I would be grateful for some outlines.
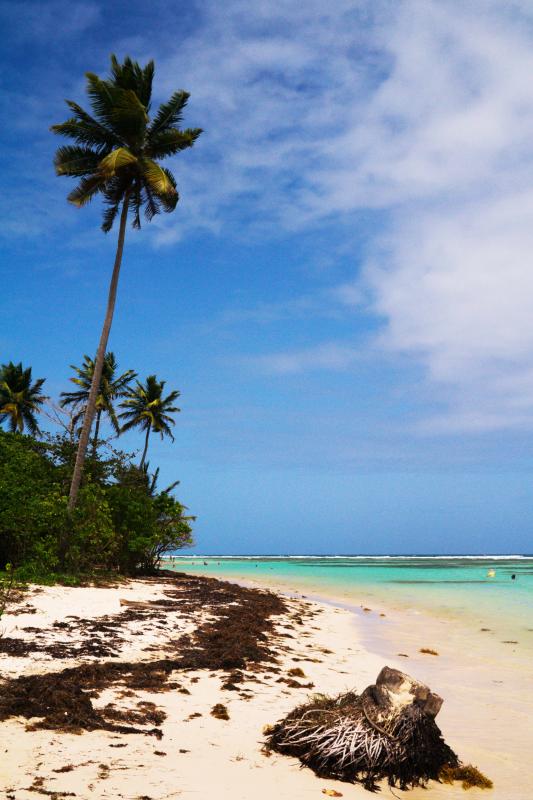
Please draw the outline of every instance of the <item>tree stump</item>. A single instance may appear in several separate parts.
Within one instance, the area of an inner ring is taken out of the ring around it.
[[[268,749],[294,756],[320,776],[354,782],[358,781],[371,791],[377,788],[377,781],[386,778],[391,786],[399,785],[401,789],[426,784],[430,778],[437,779],[443,767],[458,767],[458,757],[444,741],[435,719],[444,701],[428,687],[410,676],[395,669],[383,667],[374,684],[369,686],[360,694],[352,692],[333,698],[317,695],[308,703],[297,708],[270,730],[266,744]]]

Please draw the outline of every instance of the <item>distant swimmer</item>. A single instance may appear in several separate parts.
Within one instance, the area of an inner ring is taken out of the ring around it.
[[[203,565],[206,566],[208,565],[208,562],[204,561],[203,560]]]
[[[491,578],[495,577],[496,573],[494,569],[489,569],[487,573],[487,577]]]
[[[511,580],[515,580],[516,579],[516,575],[514,574],[511,575]]]

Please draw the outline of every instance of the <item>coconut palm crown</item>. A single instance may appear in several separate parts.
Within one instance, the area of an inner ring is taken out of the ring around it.
[[[130,389],[120,407],[126,409],[118,416],[126,421],[122,428],[123,432],[136,427],[146,432],[145,445],[140,464],[141,470],[145,462],[148,446],[149,436],[152,431],[159,433],[162,439],[167,436],[174,440],[170,426],[175,424],[175,420],[170,415],[181,410],[173,405],[181,393],[176,390],[163,398],[165,381],[158,381],[155,375],[148,376],[144,385],[137,381],[135,387]]]
[[[39,431],[36,416],[46,398],[41,390],[46,379],[38,379],[32,383],[32,367],[23,368],[22,363],[16,364],[10,362],[0,366],[0,422],[7,420],[9,431],[22,433],[26,427],[32,435],[36,435]]]
[[[114,400],[124,396],[129,383],[136,377],[136,373],[130,369],[120,375],[117,374],[118,364],[114,353],[110,351],[105,354],[99,390],[96,400],[96,421],[92,447],[94,454],[97,446],[101,417],[105,412],[116,434],[119,434],[120,427],[114,406]],[[73,425],[77,424],[85,412],[94,373],[95,361],[86,354],[81,367],[70,365],[77,375],[69,380],[80,388],[76,391],[61,393],[60,405],[64,407],[68,405],[74,406],[75,412],[73,419]]]
[[[184,91],[175,92],[168,102],[162,104],[154,115],[150,116],[154,64],[152,60],[143,68],[127,56],[122,65],[112,54],[110,79],[103,80],[91,72],[86,73],[88,94],[92,115],[72,100],[65,101],[74,115],[65,122],[51,126],[53,132],[71,139],[76,144],[59,147],[54,162],[57,174],[80,178],[78,185],[68,195],[68,200],[78,207],[86,205],[96,194],[101,194],[107,206],[104,214],[102,228],[106,232],[110,230],[117,215],[122,201],[127,198],[129,208],[133,214],[133,226],[140,228],[142,208],[148,221],[161,211],[170,212],[174,210],[179,198],[175,178],[169,170],[156,162],[192,146],[202,131],[198,128],[182,130],[178,127],[190,94]]]

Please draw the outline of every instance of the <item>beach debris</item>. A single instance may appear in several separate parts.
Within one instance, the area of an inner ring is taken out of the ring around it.
[[[461,781],[463,790],[475,787],[488,789],[493,788],[493,782],[482,773],[476,767],[470,765],[460,765],[456,767],[445,765],[441,770],[439,774],[439,780],[443,783],[451,784],[456,781]]]
[[[295,667],[297,668],[292,668],[288,670],[288,675],[294,677],[298,677],[305,678],[306,676],[304,672],[301,668]]]
[[[332,797],[342,797],[343,795],[342,793],[335,790],[336,789],[331,789],[323,788],[322,790],[322,794]]]
[[[157,582],[166,584],[165,597],[144,607],[127,607],[118,614],[92,620],[88,635],[91,641],[97,634],[102,645],[107,637],[112,640],[132,622],[141,622],[145,630],[171,613],[179,612],[181,620],[189,619],[197,625],[195,632],[168,639],[166,657],[142,661],[93,660],[93,650],[79,648],[76,639],[60,647],[84,659],[82,663],[64,669],[37,674],[22,674],[14,678],[0,679],[0,722],[15,715],[33,721],[27,725],[30,730],[47,729],[72,732],[104,730],[122,734],[142,734],[162,738],[160,726],[165,713],[148,702],[133,709],[125,706],[118,708],[110,703],[99,709],[92,702],[104,689],[111,689],[123,696],[135,696],[138,691],[158,692],[180,690],[174,679],[177,671],[215,670],[233,674],[239,671],[273,668],[277,655],[271,646],[275,636],[274,618],[287,610],[283,599],[269,592],[242,587],[208,578],[172,573],[158,576]],[[85,633],[89,621],[78,619],[71,623],[75,634]],[[203,622],[199,616],[207,611],[209,615]],[[23,640],[23,648],[32,641]]]
[[[437,651],[430,648],[427,648],[423,647],[425,648],[420,648],[419,652],[423,654],[433,655],[434,656],[438,656],[439,654]]]
[[[230,719],[228,711],[226,706],[220,703],[216,703],[212,708],[210,714],[217,719],[224,720],[228,720]]]
[[[402,789],[426,784],[430,778],[438,780],[444,766],[452,770],[462,766],[457,756],[445,742],[435,720],[444,700],[425,685],[396,669],[384,667],[379,674],[375,684],[368,686],[360,695],[353,691],[334,697],[315,695],[307,703],[296,708],[268,732],[265,747],[283,754],[294,756],[321,777],[361,783],[369,790],[376,791],[378,780],[387,779],[390,786],[398,786]]]

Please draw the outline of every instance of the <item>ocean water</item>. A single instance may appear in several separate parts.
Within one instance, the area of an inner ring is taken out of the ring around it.
[[[533,556],[510,555],[481,556],[206,556],[176,556],[170,565],[174,569],[228,579],[253,580],[279,587],[337,599],[355,606],[381,603],[389,607],[423,611],[444,616],[490,623],[503,622],[517,630],[533,630]]]

